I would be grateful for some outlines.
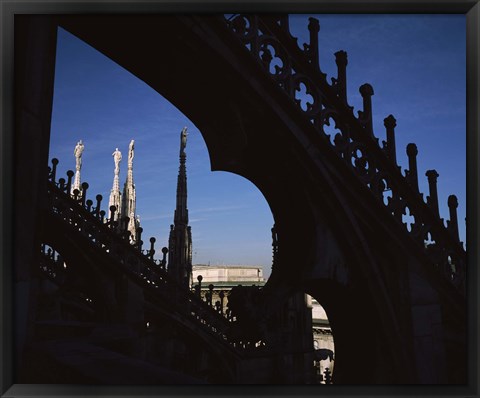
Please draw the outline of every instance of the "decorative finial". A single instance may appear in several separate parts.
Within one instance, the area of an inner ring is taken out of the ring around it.
[[[409,143],[406,150],[409,157],[416,157],[418,154],[418,150],[416,144],[412,143]]]
[[[386,146],[387,156],[392,160],[395,165],[396,163],[396,155],[395,134],[396,120],[393,115],[390,115],[384,119],[384,125],[386,129],[386,133],[387,139]]]
[[[450,219],[447,224],[448,224],[448,228],[456,240],[459,241],[458,222],[457,215],[458,201],[456,196],[451,194],[448,198],[448,204],[450,216]]]
[[[360,86],[359,90],[363,98],[364,97],[368,97],[374,95],[374,91],[372,86],[370,84],[366,83],[361,86]]]
[[[305,51],[308,57],[310,62],[314,67],[315,69],[320,70],[319,52],[318,45],[318,34],[320,30],[320,27],[318,19],[311,17],[309,19],[308,29],[310,34],[310,40],[308,45],[304,45]]]
[[[319,21],[318,19],[313,17],[309,17],[309,22],[308,29],[314,33],[318,33],[320,29]]]
[[[52,166],[50,175],[51,181],[55,182],[56,180],[56,169],[59,162],[57,158],[54,158],[50,161],[52,162]]]
[[[439,216],[438,202],[437,183],[437,179],[439,175],[436,170],[429,170],[425,172],[428,179],[429,187],[429,195],[427,198],[427,202],[430,207],[437,216]]]
[[[410,183],[417,193],[419,192],[418,184],[417,165],[416,156],[418,155],[418,151],[417,147],[414,143],[410,143],[407,145],[406,152],[408,157],[409,163],[409,168],[407,178]]]
[[[346,67],[348,63],[347,54],[345,51],[342,50],[335,53],[335,59],[337,66],[337,79],[334,80],[336,84],[338,96],[346,103],[347,101],[347,92],[346,71]]]
[[[389,116],[384,119],[384,125],[386,128],[387,129],[394,129],[396,126],[396,120],[394,116],[390,114]]]
[[[359,89],[359,91],[363,98],[363,110],[361,113],[361,117],[363,122],[365,126],[366,131],[373,137],[373,130],[372,107],[372,103],[371,98],[374,94],[373,87],[367,83],[362,85]]]

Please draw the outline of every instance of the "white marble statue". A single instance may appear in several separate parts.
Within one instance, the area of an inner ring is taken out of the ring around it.
[[[130,144],[129,145],[128,161],[128,165],[131,166],[133,162],[134,154],[134,140],[131,140]]]
[[[82,140],[80,140],[76,145],[74,151],[74,155],[76,159],[76,170],[80,170],[81,169],[82,161],[82,154],[84,150],[84,145],[82,142]]]
[[[120,151],[116,148],[112,155],[114,159],[115,167],[115,175],[118,175],[119,173],[119,164],[122,159],[122,156]]]

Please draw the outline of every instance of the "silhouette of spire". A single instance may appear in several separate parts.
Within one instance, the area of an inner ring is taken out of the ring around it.
[[[130,237],[131,243],[135,243],[136,240],[138,224],[139,222],[136,216],[136,193],[135,186],[133,178],[133,169],[134,147],[134,140],[132,139],[129,145],[128,159],[127,168],[127,175],[123,191],[123,195],[121,215],[123,217],[128,217],[129,220],[127,225],[124,226],[124,229],[130,231]]]
[[[186,158],[185,150],[187,138],[187,128],[184,126],[180,136],[180,152],[179,156],[180,160],[179,172],[177,182],[176,203],[176,207],[174,215],[174,224],[170,227],[169,246],[169,258],[168,271],[181,283],[187,287],[191,284],[192,264],[192,253],[191,230],[188,224],[187,193]]]
[[[114,171],[114,177],[113,184],[110,195],[109,200],[109,209],[111,206],[115,206],[116,210],[114,214],[114,220],[117,221],[118,219],[121,207],[121,195],[119,187],[119,173],[120,169],[119,165],[122,158],[121,152],[116,148],[112,155],[114,159],[115,166]]]
[[[187,195],[187,187],[186,164],[186,155],[185,150],[186,144],[186,140],[187,132],[185,127],[181,132],[180,155],[180,164],[178,177],[177,182],[176,211],[175,212],[174,221],[176,225],[188,225]]]

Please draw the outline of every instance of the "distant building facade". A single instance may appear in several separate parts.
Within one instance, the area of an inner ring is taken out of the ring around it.
[[[193,280],[196,281],[199,275],[202,275],[202,283],[212,283],[219,287],[231,287],[239,284],[246,285],[253,285],[262,286],[266,283],[263,274],[263,269],[259,266],[229,265],[213,265],[215,266],[197,264],[192,267]]]
[[[213,305],[221,307],[224,314],[228,311],[228,292],[234,287],[239,285],[246,286],[262,286],[266,283],[263,274],[263,268],[254,266],[228,265],[217,265],[213,266],[200,264],[192,266],[192,275],[193,283],[191,288],[206,301]]]
[[[315,299],[308,295],[310,305],[312,308],[312,320],[313,342],[314,349],[316,354],[315,359],[315,367],[317,374],[317,378],[324,382],[325,372],[328,367],[330,373],[333,373],[334,361],[334,357],[330,356],[328,352],[318,350],[329,350],[333,354],[335,350],[334,345],[334,341],[332,332],[327,315],[323,307]]]

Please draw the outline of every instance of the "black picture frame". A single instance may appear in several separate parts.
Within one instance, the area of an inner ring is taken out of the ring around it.
[[[94,2],[78,1],[47,1],[1,0],[0,24],[2,32],[1,53],[2,97],[2,115],[0,157],[1,188],[0,207],[0,290],[1,294],[0,343],[0,391],[3,397],[38,396],[192,396],[307,396],[320,394],[314,386],[145,386],[138,387],[116,386],[34,385],[13,385],[13,355],[12,344],[14,331],[12,325],[12,247],[11,235],[14,204],[10,187],[14,184],[12,167],[13,161],[12,147],[14,140],[13,132],[14,92],[13,87],[14,15],[20,14],[143,13],[170,12],[213,13],[229,11],[242,12],[308,13],[460,13],[466,15],[467,31],[467,215],[469,222],[467,230],[468,254],[468,273],[469,365],[468,384],[464,386],[326,386],[320,393],[326,396],[381,396],[400,395],[478,396],[478,359],[479,355],[478,302],[478,243],[479,157],[479,67],[480,7],[477,1],[390,1],[386,0],[368,1],[330,1],[294,2],[290,0],[273,2],[237,3],[230,1],[195,2],[191,1],[175,3],[161,0],[117,2],[107,0]]]

